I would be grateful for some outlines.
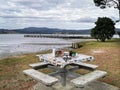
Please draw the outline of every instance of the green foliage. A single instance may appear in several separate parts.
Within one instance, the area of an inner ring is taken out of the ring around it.
[[[98,42],[99,40],[103,42],[107,39],[111,39],[115,33],[115,29],[114,25],[115,25],[113,21],[109,18],[105,17],[101,18],[99,17],[97,21],[95,22],[96,26],[91,30],[91,36],[96,39],[97,39]]]

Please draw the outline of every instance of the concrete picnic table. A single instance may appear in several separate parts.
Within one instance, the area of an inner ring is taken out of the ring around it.
[[[75,57],[70,57],[72,58],[66,57],[57,57],[53,58],[50,58],[50,60],[45,60],[42,62],[35,63],[33,64],[28,65],[34,69],[31,69],[26,70],[22,71],[27,75],[44,84],[48,85],[52,85],[59,81],[62,85],[62,86],[66,86],[66,81],[68,77],[72,77],[73,78],[70,82],[76,87],[83,87],[91,82],[96,80],[102,77],[104,77],[107,73],[105,71],[97,70],[95,69],[99,66],[95,65],[89,64],[82,62],[78,61],[79,59]],[[81,76],[80,74],[74,73],[74,70],[81,69],[81,68],[86,69],[92,71],[89,73]],[[44,74],[41,72],[37,71],[37,69],[41,69],[42,68],[48,68],[52,70],[53,70],[53,72],[48,74]],[[58,77],[57,79],[56,76],[60,76],[59,80],[58,81]],[[48,83],[47,81],[48,81],[50,80],[52,81]],[[67,66],[70,66],[70,68],[67,68]],[[46,80],[46,76],[47,78],[49,80]]]
[[[90,70],[92,70],[92,71],[96,69],[98,66],[85,63],[74,61],[74,58],[65,62],[64,62],[63,58],[59,57],[57,59],[56,57],[57,66],[55,63],[50,65],[48,65],[48,69],[49,68],[55,71],[55,72],[48,74],[51,76],[55,76],[59,75],[61,77],[60,81],[63,86],[66,86],[66,81],[67,77],[75,78],[81,76],[78,74],[74,73],[74,70],[81,69],[82,68]],[[67,66],[71,66],[70,67],[68,70]]]
[[[42,67],[45,68],[46,67],[53,70],[54,72],[48,74],[48,75],[53,77],[58,76],[60,76],[60,81],[63,86],[66,86],[66,80],[68,77],[77,78],[75,77],[80,77],[80,75],[73,72],[74,70],[81,69],[81,68],[89,70],[94,72],[94,70],[95,70],[96,73],[96,71],[95,69],[98,67],[97,65],[94,65],[81,62],[66,62],[62,63],[62,66],[60,62],[59,65],[53,64],[49,62],[40,62],[38,63],[30,64],[31,67],[36,68],[37,66],[37,70],[38,69]],[[104,76],[107,75],[105,74],[107,73],[102,71],[103,72],[101,75],[101,71],[98,71],[97,70],[98,73],[100,76],[93,78],[94,79],[93,80]],[[75,84],[77,85],[75,86],[78,86],[75,81],[74,79],[73,81],[70,81]],[[72,67],[68,69],[67,66],[71,66]],[[93,74],[95,75],[92,74],[93,77],[96,76],[95,73]],[[60,60],[60,57],[57,58]],[[89,76],[88,80],[90,78]],[[87,83],[87,80],[86,81]]]

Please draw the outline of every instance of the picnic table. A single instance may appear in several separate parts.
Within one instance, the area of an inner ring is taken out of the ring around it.
[[[74,57],[68,57],[70,56],[64,57],[57,57],[51,58],[51,54],[50,56],[49,54],[50,58],[51,59],[45,60],[42,62],[35,63],[33,64],[28,65],[31,66],[33,69],[24,70],[23,73],[27,75],[44,84],[48,86],[51,85],[53,85],[59,81],[64,86],[66,86],[66,81],[68,77],[70,77],[75,78],[70,81],[75,87],[83,87],[91,82],[92,82],[100,78],[105,76],[107,73],[107,72],[99,70],[97,70],[95,69],[99,66],[95,65],[89,64],[82,62],[80,62],[78,58]],[[76,73],[74,73],[74,70],[81,69],[81,68],[86,69],[91,71],[90,73],[83,75],[82,76]],[[36,70],[42,68],[40,67],[44,68],[42,67],[46,68],[45,67],[53,70],[53,72],[48,74],[45,74],[41,72],[40,72]],[[59,78],[56,78],[56,76],[60,76],[60,80],[57,79]],[[67,68],[67,66],[70,66],[70,68]],[[47,77],[47,81],[46,79]],[[51,82],[48,82],[49,81]]]

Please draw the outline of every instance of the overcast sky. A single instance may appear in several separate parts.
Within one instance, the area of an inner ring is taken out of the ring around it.
[[[52,28],[71,29],[89,29],[94,27],[95,26],[94,22],[96,21],[98,17],[109,17],[113,19],[114,21],[118,19],[118,13],[117,9],[111,8],[104,9],[100,9],[100,8],[95,6],[93,0],[0,0],[0,28],[11,29],[19,28],[32,27],[48,27]],[[120,23],[116,23],[116,28],[120,28]]]

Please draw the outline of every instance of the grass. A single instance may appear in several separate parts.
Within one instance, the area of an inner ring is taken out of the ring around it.
[[[97,69],[103,70],[109,73],[108,74],[105,78],[101,79],[101,81],[108,83],[112,85],[114,85],[120,87],[120,39],[112,39],[112,40],[104,42],[98,42],[94,41],[86,42],[84,43],[84,47],[80,48],[81,49],[77,49],[74,51],[81,53],[88,54],[86,55],[91,55],[95,57],[95,60],[91,62],[86,62],[88,63],[95,64],[99,66],[99,68]]]
[[[25,77],[22,72],[23,70],[29,68],[28,64],[36,62],[38,62],[38,58],[34,55],[36,54],[30,54],[28,55],[24,55],[17,57],[11,57],[1,60],[0,61],[0,90],[26,90],[25,88],[29,87],[35,83],[34,81],[30,81],[32,80],[28,77]],[[28,82],[29,81],[31,82]]]
[[[84,54],[91,55],[95,57],[95,60],[91,62],[86,62],[89,63],[99,65],[99,68],[97,69],[104,70],[109,73],[108,74],[105,78],[101,79],[100,80],[107,83],[120,87],[120,39],[115,39],[105,42],[98,42],[94,41],[84,42],[82,48],[74,49],[76,52]],[[0,90],[31,90],[33,85],[36,84],[36,81],[34,81],[29,77],[25,76],[22,71],[31,67],[27,66],[31,63],[34,63],[39,61],[35,54],[26,54],[24,55],[11,57],[4,59],[0,60]],[[45,53],[47,52],[42,52]]]

